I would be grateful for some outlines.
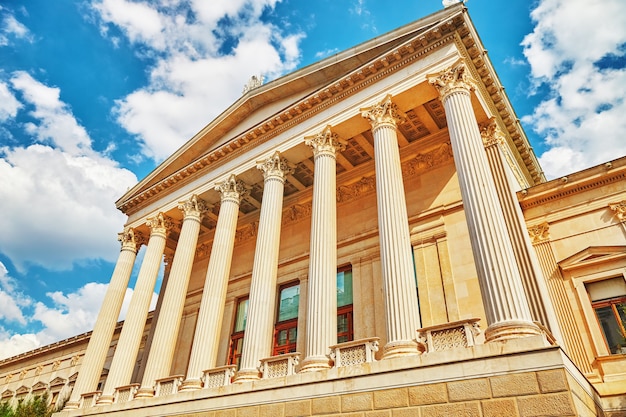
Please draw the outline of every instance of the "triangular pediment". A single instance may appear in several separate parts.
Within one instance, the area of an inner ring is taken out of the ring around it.
[[[47,384],[44,383],[40,381],[33,385],[32,390],[33,392],[42,390],[47,389]]]
[[[626,259],[626,246],[591,246],[564,259],[558,263],[562,270],[568,270],[580,268],[595,264],[608,262],[623,258]]]
[[[15,394],[9,389],[7,389],[3,391],[1,395],[1,399],[2,397],[3,399],[12,397]]]
[[[56,377],[50,382],[50,386],[52,387],[56,386],[63,385],[66,383],[66,380],[60,377]]]
[[[31,389],[23,385],[16,390],[16,394],[20,395],[21,394],[25,394],[29,392],[30,390]]]
[[[249,139],[264,135],[298,115],[307,112],[331,96],[337,95],[354,82],[372,82],[380,68],[386,67],[402,52],[413,51],[416,45],[427,44],[426,37],[432,41],[441,38],[442,26],[454,19],[460,19],[466,9],[460,4],[442,10],[395,30],[265,84],[246,93],[193,137],[177,151],[163,162],[151,173],[116,202],[117,207],[127,213],[127,203],[136,199],[143,199],[142,195],[148,190],[157,192],[190,175],[188,171],[194,172],[219,158],[244,146],[252,146]],[[348,74],[353,74],[355,79],[345,80]]]

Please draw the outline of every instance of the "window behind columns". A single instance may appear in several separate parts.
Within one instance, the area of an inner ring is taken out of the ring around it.
[[[352,269],[350,264],[346,266],[338,269],[337,276],[337,342],[341,343],[353,340],[353,302]]]
[[[279,290],[279,303],[274,336],[273,356],[296,351],[297,327],[300,288],[298,283],[292,283],[281,286]]]
[[[228,360],[228,364],[237,366],[239,370],[243,342],[243,338],[246,325],[248,309],[248,297],[238,299],[235,320],[233,331],[231,337]]]
[[[608,348],[611,354],[619,354],[626,353],[626,285],[623,276],[613,278],[595,282],[587,283],[586,286],[596,317]]]

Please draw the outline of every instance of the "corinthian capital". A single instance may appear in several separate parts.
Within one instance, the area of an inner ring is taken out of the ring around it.
[[[161,211],[154,217],[148,218],[146,224],[151,230],[151,234],[159,234],[166,235],[169,230],[174,226],[174,224],[171,218],[165,215]]]
[[[494,145],[498,145],[503,146],[505,142],[505,138],[504,134],[497,124],[496,119],[493,117],[483,124],[479,126],[482,139],[483,139],[483,143],[486,148]]]
[[[345,149],[345,143],[341,140],[339,138],[337,134],[331,131],[331,126],[327,126],[324,130],[316,135],[307,137],[304,138],[305,144],[313,149],[314,156],[325,155],[335,157],[336,151]]]
[[[369,120],[373,129],[382,124],[390,124],[396,126],[398,120],[402,120],[403,118],[396,104],[392,102],[392,96],[388,94],[381,102],[369,107],[360,109],[361,113],[361,116]]]
[[[286,176],[294,171],[291,165],[285,158],[281,158],[280,154],[277,150],[273,155],[266,159],[262,161],[257,162],[257,168],[263,172],[265,180],[275,179],[284,182]]]
[[[122,250],[127,249],[132,251],[137,252],[140,246],[145,243],[145,238],[141,232],[135,232],[133,228],[129,227],[125,227],[123,232],[118,233],[118,241],[120,241],[122,245]]]
[[[534,245],[549,241],[550,238],[549,233],[549,224],[545,221],[544,223],[528,228],[529,235],[532,243]]]
[[[249,186],[241,180],[237,179],[235,175],[231,174],[227,180],[220,183],[216,184],[215,190],[219,191],[221,194],[221,201],[223,202],[227,200],[233,201],[239,205],[241,198],[245,197],[250,191],[251,186]]]
[[[475,88],[475,82],[468,71],[465,63],[462,59],[451,66],[436,74],[428,76],[428,82],[437,89],[440,95],[441,100],[443,101],[452,93],[460,91],[468,93],[471,89]]]
[[[616,216],[620,222],[625,222],[626,224],[626,200],[622,200],[622,201],[614,203],[609,203],[609,208],[613,211],[614,211]]]
[[[204,213],[209,209],[209,207],[204,200],[200,199],[197,195],[193,194],[188,200],[182,201],[178,203],[178,209],[182,211],[184,215],[184,218],[193,217],[199,220]]]

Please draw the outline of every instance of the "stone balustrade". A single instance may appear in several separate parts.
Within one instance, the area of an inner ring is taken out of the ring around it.
[[[478,324],[479,318],[471,318],[422,328],[418,330],[418,342],[424,346],[426,352],[441,351],[461,347],[465,348],[476,345],[476,337],[481,333]]]
[[[134,383],[135,384],[124,385],[126,386],[117,387],[114,396],[114,403],[122,403],[127,402],[133,400],[138,389],[140,384]]]
[[[93,392],[85,393],[81,395],[81,401],[80,408],[87,408],[95,406],[98,399],[102,393],[101,391],[95,391]]]
[[[234,364],[225,366],[204,370],[201,380],[204,388],[217,388],[222,386],[226,386],[231,384],[231,378],[235,375],[236,367]]]
[[[183,381],[184,375],[175,375],[156,380],[155,395],[157,397],[176,394],[179,388]]]
[[[334,367],[352,366],[375,361],[375,352],[377,352],[379,348],[379,338],[374,337],[372,338],[367,338],[350,341],[334,345],[330,347],[331,351],[331,357],[334,361]]]
[[[295,369],[299,362],[300,354],[301,353],[296,352],[292,353],[288,353],[266,358],[260,360],[261,364],[259,368],[263,379],[282,377],[295,374],[296,373]]]

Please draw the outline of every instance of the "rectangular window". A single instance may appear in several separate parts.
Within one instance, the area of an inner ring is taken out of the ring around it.
[[[337,273],[337,342],[341,343],[353,340],[353,298],[352,275],[351,265],[340,268]]]
[[[237,366],[237,369],[239,369],[242,350],[244,333],[247,321],[248,305],[248,297],[238,300],[234,328],[231,337],[228,360],[228,364]]]
[[[592,307],[595,313],[607,346],[611,354],[619,354],[626,353],[626,283],[623,277],[618,277],[590,283],[586,285],[592,303]]]
[[[275,328],[274,339],[273,356],[296,351],[298,310],[299,306],[299,284],[289,284],[280,288],[279,297],[279,302],[277,322]]]

